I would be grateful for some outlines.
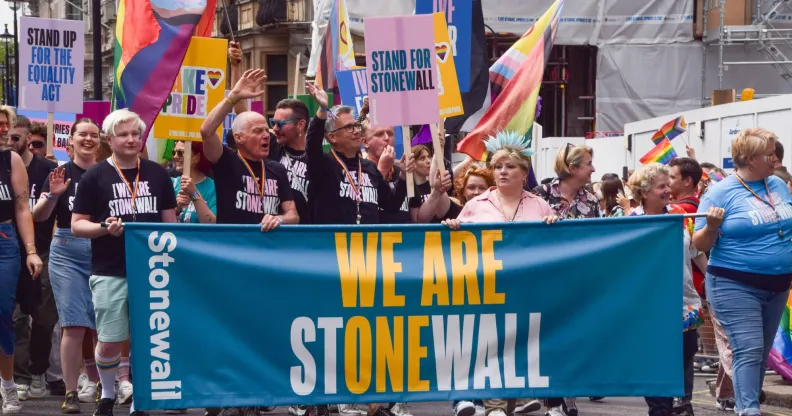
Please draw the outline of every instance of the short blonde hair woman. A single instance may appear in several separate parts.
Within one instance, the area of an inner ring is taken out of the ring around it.
[[[9,106],[4,105],[0,105],[0,150],[7,145],[8,135],[9,131],[13,126],[15,122],[16,117],[13,109]]]
[[[598,200],[595,195],[587,191],[585,187],[591,180],[591,176],[595,171],[593,164],[593,149],[584,145],[568,144],[558,149],[555,162],[555,172],[558,177],[550,183],[536,187],[533,192],[550,204],[554,211],[559,217],[568,219],[577,218],[595,218],[600,216]]]
[[[693,360],[698,348],[697,339],[697,330],[701,325],[703,321],[702,303],[693,283],[692,259],[698,255],[691,243],[691,234],[689,230],[682,226],[683,240],[683,302],[682,325],[683,335],[682,352],[684,375],[684,397],[692,397],[694,382],[694,373]],[[633,189],[633,193],[641,205],[634,210],[631,216],[674,214],[685,214],[684,210],[675,206],[669,208],[671,194],[669,168],[658,163],[651,163],[640,168],[634,172],[629,181],[629,186]],[[645,397],[649,410],[648,415],[669,415],[674,414],[674,408],[673,397]],[[686,403],[682,406],[687,411],[683,414],[693,414],[693,408],[690,403]]]
[[[776,134],[763,128],[750,128],[740,132],[732,143],[732,157],[735,167],[734,173],[709,189],[702,199],[698,212],[707,214],[707,218],[697,218],[693,242],[700,251],[711,251],[706,276],[707,298],[733,349],[733,376],[736,406],[735,411],[741,415],[760,415],[759,395],[764,377],[767,359],[787,300],[792,279],[792,209],[792,195],[783,180],[774,176]]]

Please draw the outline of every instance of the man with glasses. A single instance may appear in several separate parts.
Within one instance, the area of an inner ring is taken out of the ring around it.
[[[34,223],[36,249],[44,264],[42,271],[37,280],[33,280],[26,266],[21,268],[16,297],[18,306],[14,314],[17,354],[15,355],[14,376],[17,381],[19,399],[24,400],[31,398],[40,398],[49,394],[46,381],[46,377],[52,345],[51,339],[58,317],[48,273],[48,256],[54,228],[54,215],[45,221]],[[31,121],[26,117],[18,115],[8,135],[8,145],[21,156],[28,172],[30,191],[29,205],[32,211],[41,194],[42,187],[52,171],[57,167],[56,163],[35,155],[30,150]]]
[[[47,126],[42,123],[33,122],[31,128],[28,143],[28,150],[34,155],[43,158],[47,157],[46,139],[47,135]]]

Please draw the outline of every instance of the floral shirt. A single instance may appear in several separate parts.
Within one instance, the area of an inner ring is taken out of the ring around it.
[[[693,281],[692,258],[699,254],[692,244],[692,229],[687,222],[687,218],[683,223],[684,252],[683,259],[683,332],[699,328],[703,323],[703,312],[701,299],[694,285]],[[665,213],[674,214],[685,214],[684,210],[677,206],[672,205],[665,208]],[[638,206],[630,216],[641,216],[645,214],[642,206]]]
[[[559,186],[560,182],[556,177],[550,184],[540,185],[533,190],[533,193],[537,195],[549,203],[555,213],[562,219],[596,218],[600,217],[599,204],[597,198],[583,187],[578,192],[573,201],[567,201],[561,194]]]

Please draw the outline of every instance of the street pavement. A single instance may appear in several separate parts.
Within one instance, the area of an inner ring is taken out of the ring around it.
[[[642,398],[631,397],[633,398],[607,398],[600,402],[590,402],[585,398],[578,399],[578,407],[580,411],[580,416],[630,416],[647,415],[646,405]],[[721,412],[716,409],[714,399],[710,394],[704,377],[696,377],[694,396],[695,415],[700,416],[717,416],[733,415],[734,413]],[[61,397],[48,397],[42,399],[23,401],[24,408],[21,414],[47,416],[60,414]],[[451,404],[447,402],[424,402],[411,404],[410,408],[414,416],[433,416],[437,415],[452,416]],[[772,416],[792,416],[792,409],[787,409],[768,407],[762,407],[763,415]],[[268,416],[289,416],[286,407],[278,407],[275,411],[264,414]],[[83,415],[92,415],[94,408],[93,404],[83,404]],[[117,406],[114,415],[123,416],[128,414],[128,407]],[[203,416],[203,410],[190,410],[186,415],[197,416]],[[164,415],[164,412],[150,412],[154,416]],[[544,412],[535,412],[530,415],[542,416]]]

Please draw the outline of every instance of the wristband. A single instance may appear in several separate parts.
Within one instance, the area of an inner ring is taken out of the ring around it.
[[[42,196],[50,200],[54,199],[54,196],[50,193],[43,193]]]
[[[283,221],[281,217],[277,216],[275,218],[279,221],[279,225],[282,225],[283,223]]]
[[[38,254],[34,251],[30,251],[32,252],[27,252],[28,257],[30,255],[36,255]]]
[[[198,191],[194,191],[190,196],[191,201],[194,202],[202,198],[201,194]]]
[[[235,104],[227,97],[225,97],[225,100],[233,107]]]
[[[104,222],[100,222],[100,227],[103,228],[107,228],[108,223],[107,225],[107,223],[103,221]]]

